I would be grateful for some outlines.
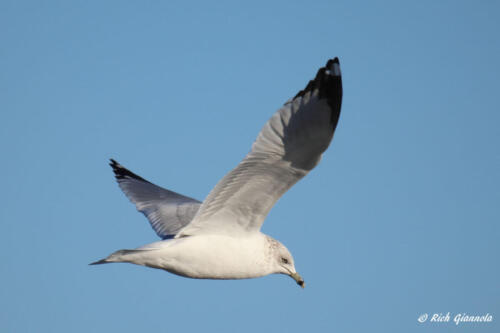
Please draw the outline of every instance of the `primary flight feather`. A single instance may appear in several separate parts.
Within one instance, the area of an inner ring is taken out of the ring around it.
[[[342,86],[339,60],[335,58],[330,60],[317,73],[307,86],[275,112],[262,129],[247,156],[231,171],[218,182],[203,203],[191,198],[159,187],[128,170],[112,159],[110,164],[120,187],[126,195],[149,220],[154,230],[163,240],[132,250],[119,250],[104,259],[91,264],[127,262],[165,270],[185,277],[209,279],[236,279],[257,277],[275,273],[289,275],[304,288],[304,281],[296,271],[293,258],[287,248],[278,241],[260,232],[261,226],[273,205],[286,191],[318,164],[323,153],[329,146],[339,119],[342,97]]]

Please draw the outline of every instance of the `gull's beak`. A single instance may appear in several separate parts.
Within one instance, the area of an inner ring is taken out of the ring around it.
[[[289,275],[297,282],[297,284],[303,288],[305,288],[305,283],[301,276],[296,272]]]

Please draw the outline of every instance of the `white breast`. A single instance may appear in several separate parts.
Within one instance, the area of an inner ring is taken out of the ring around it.
[[[248,237],[233,237],[222,235],[203,235],[181,238],[153,244],[144,248],[144,252],[136,255],[128,260],[137,264],[163,269],[175,274],[187,277],[206,279],[233,279],[252,278],[267,275],[273,273],[269,252],[269,244],[264,234],[256,233]],[[158,249],[153,246],[162,243]]]

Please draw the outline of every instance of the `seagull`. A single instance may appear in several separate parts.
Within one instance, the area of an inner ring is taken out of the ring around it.
[[[121,262],[135,264],[163,270],[184,277],[199,279],[240,279],[253,278],[274,274],[290,275],[301,288],[306,287],[303,278],[297,273],[292,255],[282,243],[260,231],[262,225],[271,208],[282,195],[317,165],[332,139],[340,116],[342,93],[341,72],[338,57],[329,60],[306,86],[274,113],[261,130],[245,158],[218,182],[203,202],[160,187],[133,173],[112,159],[110,163],[119,186],[136,208],[146,216],[155,232],[162,240],[134,249],[119,250],[90,265]]]

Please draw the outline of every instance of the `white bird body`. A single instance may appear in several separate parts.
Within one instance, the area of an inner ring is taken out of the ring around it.
[[[285,245],[259,231],[271,208],[284,193],[318,164],[331,141],[340,115],[342,95],[342,85],[339,61],[335,58],[330,60],[317,73],[315,78],[293,98],[286,102],[264,125],[247,156],[231,171],[219,181],[203,202],[165,189],[151,183],[112,160],[111,164],[120,188],[135,205],[138,210],[146,215],[156,233],[164,240],[147,245],[134,250],[121,250],[93,264],[117,262],[126,262],[161,269],[184,277],[214,279],[234,279],[253,278],[275,273],[289,275],[303,288],[304,281],[296,271],[292,256]]]
[[[118,251],[107,258],[108,262],[127,262],[148,267],[162,269],[180,276],[203,279],[239,279],[260,277],[273,273],[275,269],[270,259],[273,251],[273,244],[277,241],[262,233],[253,233],[247,237],[235,237],[224,235],[209,235],[186,237],[156,242],[139,248],[135,250],[122,250]],[[231,257],[226,255],[228,251],[232,253]]]

